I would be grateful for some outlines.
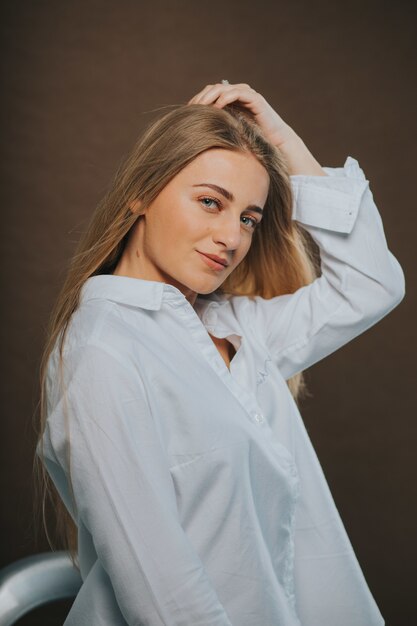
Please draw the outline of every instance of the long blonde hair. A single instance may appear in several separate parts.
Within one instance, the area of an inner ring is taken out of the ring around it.
[[[70,263],[66,278],[51,314],[40,364],[40,385],[39,414],[36,418],[37,441],[40,445],[41,458],[34,454],[35,492],[35,506],[37,517],[41,514],[49,544],[53,548],[48,531],[45,514],[45,505],[48,495],[52,505],[57,540],[61,548],[68,550],[75,566],[79,567],[77,560],[77,527],[62,501],[45,467],[43,460],[43,435],[47,418],[46,374],[49,357],[57,343],[62,371],[63,347],[67,328],[72,315],[79,305],[80,291],[86,280],[93,275],[112,273],[121,257],[129,232],[139,215],[129,208],[140,198],[144,210],[156,197],[168,182],[196,157],[207,149],[216,148],[252,153],[269,173],[270,185],[262,222],[254,232],[251,246],[245,258],[217,290],[225,293],[270,298],[276,295],[292,293],[300,287],[312,282],[318,276],[318,261],[311,238],[292,218],[293,199],[287,163],[283,154],[266,140],[250,114],[237,104],[219,109],[209,105],[177,105],[148,126],[117,173],[106,195],[98,205]],[[286,382],[296,402],[307,390],[302,371]],[[34,525],[38,531],[40,526],[37,521]],[[69,487],[73,497],[70,478]]]

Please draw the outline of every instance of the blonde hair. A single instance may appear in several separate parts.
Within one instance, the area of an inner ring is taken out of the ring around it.
[[[53,547],[49,535],[45,515],[45,504],[48,495],[53,508],[56,536],[60,547],[69,551],[73,563],[77,568],[77,527],[61,499],[45,467],[43,460],[43,435],[47,418],[47,401],[46,378],[48,361],[56,344],[59,349],[59,358],[62,371],[64,341],[70,318],[79,305],[80,291],[86,280],[93,275],[112,273],[121,257],[129,232],[140,215],[129,208],[139,199],[144,210],[154,200],[168,182],[189,163],[205,150],[216,148],[252,153],[269,173],[270,185],[262,222],[254,232],[250,249],[245,258],[228,277],[217,291],[238,295],[270,297],[291,293],[314,280],[318,274],[318,262],[313,250],[314,244],[307,232],[292,219],[293,199],[287,163],[282,153],[265,139],[253,118],[245,108],[235,104],[219,109],[209,105],[174,105],[170,111],[148,125],[124,163],[119,169],[106,195],[98,205],[70,263],[67,275],[50,317],[40,364],[40,384],[39,415],[36,419],[37,441],[40,445],[41,459],[34,455],[35,485],[35,507],[42,516],[48,542]],[[296,401],[307,391],[302,371],[287,381],[290,390]],[[74,499],[70,477],[69,487]],[[34,525],[39,530],[39,522]]]

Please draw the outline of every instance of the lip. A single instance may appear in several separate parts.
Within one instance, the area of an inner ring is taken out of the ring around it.
[[[227,261],[215,255],[210,255],[197,251],[201,255],[202,259],[203,260],[213,269],[217,270],[221,270],[225,269],[228,265]]]

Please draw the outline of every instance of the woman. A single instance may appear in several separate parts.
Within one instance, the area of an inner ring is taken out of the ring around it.
[[[370,626],[384,623],[356,559],[295,402],[303,388],[302,371],[339,348],[387,315],[404,297],[404,276],[398,261],[388,249],[381,220],[366,178],[357,161],[349,156],[342,168],[322,168],[293,129],[248,85],[223,82],[207,86],[184,106],[175,108],[148,127],[119,173],[80,243],[53,314],[42,367],[42,420],[37,452],[72,518],[64,520],[69,550],[78,559],[83,583],[65,622],[66,626],[136,624],[180,626]],[[321,274],[311,245],[320,253]]]

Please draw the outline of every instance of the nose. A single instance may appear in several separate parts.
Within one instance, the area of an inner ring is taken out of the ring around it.
[[[219,221],[216,228],[213,233],[213,240],[215,243],[224,245],[227,249],[232,250],[237,249],[241,241],[241,228],[240,217],[230,216],[223,215],[224,219]]]

